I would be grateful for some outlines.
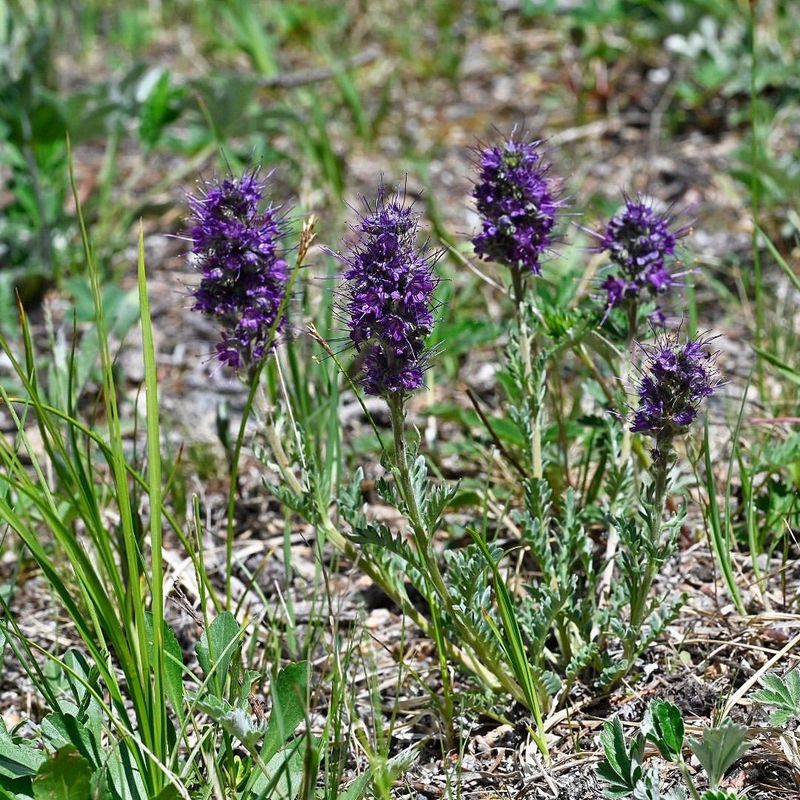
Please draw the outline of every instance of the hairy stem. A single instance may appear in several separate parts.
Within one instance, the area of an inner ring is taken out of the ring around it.
[[[507,674],[507,666],[498,662],[495,656],[463,621],[453,604],[451,596],[439,567],[433,548],[432,536],[425,525],[411,480],[407,448],[404,433],[404,399],[399,396],[390,396],[387,400],[390,412],[394,441],[394,457],[400,491],[404,501],[417,550],[433,587],[448,614],[468,645],[475,653],[480,661],[488,665],[491,673],[506,691],[518,701],[527,704],[522,688]],[[480,672],[476,672],[477,677],[482,677]]]
[[[700,800],[700,794],[690,774],[686,763],[681,755],[679,758],[679,768],[685,782],[688,787],[693,800]]]
[[[656,553],[660,545],[667,490],[669,466],[672,453],[672,443],[668,440],[656,442],[658,455],[653,464],[653,486],[650,500],[647,560],[643,577],[636,597],[632,598],[630,620],[631,626],[638,630],[643,624],[647,609],[647,600],[659,565]]]
[[[543,475],[542,446],[541,441],[542,413],[538,400],[536,389],[532,384],[532,366],[533,344],[530,340],[525,317],[524,300],[524,280],[520,270],[518,267],[512,269],[513,294],[519,331],[519,345],[523,368],[524,389],[531,420],[531,439],[530,443],[532,471],[534,479],[541,479]]]
[[[249,389],[247,399],[243,410],[230,467],[228,504],[226,519],[226,571],[225,575],[226,593],[226,610],[231,610],[232,604],[232,574],[235,510],[237,497],[239,466],[248,421],[253,410],[256,393],[260,382],[260,378],[266,361],[262,360],[259,364],[252,369],[249,379]]]
[[[636,334],[636,324],[638,313],[637,303],[633,301],[628,303],[627,310],[628,327],[625,351],[625,359],[620,374],[620,382],[624,406],[626,410],[631,404],[631,397],[629,383],[631,377],[633,353],[633,347]],[[623,437],[621,449],[622,460],[626,461],[630,460],[632,437],[628,425],[623,428]]]

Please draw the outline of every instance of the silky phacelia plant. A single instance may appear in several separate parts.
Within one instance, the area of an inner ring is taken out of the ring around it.
[[[558,194],[557,182],[549,175],[550,167],[540,151],[541,141],[520,142],[512,136],[501,144],[480,150],[478,154],[479,178],[473,190],[473,196],[482,224],[481,231],[472,240],[475,251],[481,259],[499,263],[523,273],[540,275],[542,259],[553,243],[558,211],[564,205]]]
[[[646,361],[638,387],[638,407],[635,412],[630,431],[647,434],[655,438],[657,447],[671,441],[674,436],[685,431],[697,416],[701,402],[714,393],[720,382],[714,365],[716,354],[706,351],[707,340],[702,339],[690,340],[681,345],[673,336],[663,336],[654,345],[641,345],[646,355]]]
[[[624,208],[609,220],[603,232],[594,232],[598,242],[596,249],[607,253],[617,270],[606,278],[602,285],[606,293],[606,308],[610,309],[626,304],[637,303],[642,299],[664,294],[676,284],[676,275],[668,270],[668,261],[675,253],[678,239],[688,234],[689,226],[676,229],[671,228],[673,220],[670,215],[657,212],[651,203],[643,198],[626,196]],[[661,316],[657,308],[656,317]]]
[[[381,186],[374,209],[368,206],[354,230],[357,240],[348,254],[338,256],[347,267],[342,276],[345,282],[339,294],[339,308],[349,331],[350,340],[359,354],[361,384],[368,395],[403,396],[423,386],[429,355],[425,342],[434,325],[433,293],[438,283],[433,271],[438,255],[417,244],[420,216],[396,193],[389,195]]]
[[[195,310],[215,319],[220,328],[221,339],[216,346],[216,357],[223,363],[235,369],[253,367],[266,357],[271,345],[269,340],[284,296],[289,275],[288,265],[282,256],[284,229],[279,208],[264,204],[266,184],[254,170],[239,177],[232,176],[203,184],[199,193],[187,197],[193,223],[190,232],[192,264],[202,276],[200,283],[192,292]],[[280,329],[285,325],[282,318],[276,327]]]

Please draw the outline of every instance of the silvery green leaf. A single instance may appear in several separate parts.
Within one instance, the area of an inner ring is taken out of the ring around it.
[[[218,722],[227,733],[237,738],[249,749],[253,749],[266,733],[267,727],[265,723],[258,723],[240,708],[236,708],[218,718]]]
[[[747,742],[748,728],[744,726],[733,723],[728,720],[722,726],[706,729],[701,740],[690,738],[688,744],[700,762],[708,777],[711,790],[716,788],[729,768],[750,749],[751,745]]]
[[[760,681],[762,688],[752,694],[752,698],[756,701],[765,705],[774,707],[770,720],[773,726],[783,726],[792,718],[800,720],[800,667],[797,667],[782,676],[772,673],[764,675]]]

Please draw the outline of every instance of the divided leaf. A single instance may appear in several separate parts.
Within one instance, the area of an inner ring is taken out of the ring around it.
[[[664,758],[669,761],[675,761],[679,756],[683,747],[685,729],[684,723],[680,709],[671,703],[661,700],[653,700],[649,706],[642,723],[642,732],[644,736],[655,744]]]
[[[606,759],[599,763],[597,769],[598,776],[607,783],[606,796],[610,798],[620,798],[632,796],[643,776],[642,763],[644,748],[644,738],[640,735],[633,740],[629,750],[626,746],[622,726],[619,720],[605,722],[600,738]]]
[[[764,675],[759,682],[763,688],[753,693],[753,699],[762,704],[775,707],[770,718],[771,724],[775,726],[783,726],[792,718],[800,720],[800,667],[796,667],[782,677],[774,673]]]
[[[165,621],[163,625],[163,631],[162,638],[164,654],[164,666],[165,692],[175,712],[182,722],[184,717],[183,702],[183,677],[184,667],[182,650],[173,630]],[[155,661],[155,655],[153,651],[154,641],[152,618],[152,614],[148,612],[145,617],[145,621],[147,630],[148,644],[151,650],[151,659]]]
[[[706,729],[701,740],[689,737],[688,744],[700,762],[708,776],[710,788],[715,790],[729,768],[750,749],[751,745],[747,742],[748,728],[744,726],[732,723],[728,720],[722,726]]]
[[[686,800],[685,790],[679,786],[667,791],[663,788],[659,771],[657,767],[653,767],[639,780],[634,790],[633,795],[634,800]]]

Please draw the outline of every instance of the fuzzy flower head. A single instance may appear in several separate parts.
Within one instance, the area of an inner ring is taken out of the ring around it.
[[[240,176],[205,183],[198,195],[188,195],[187,201],[192,214],[192,226],[189,232],[193,265],[201,275],[200,284],[193,290],[194,310],[215,319],[220,328],[221,338],[216,347],[218,361],[236,369],[259,363],[268,353],[270,335],[284,296],[289,275],[288,265],[282,256],[283,225],[276,208],[263,205],[266,183],[253,171]],[[280,320],[278,328],[283,328],[284,321]]]
[[[632,421],[631,431],[644,433],[655,438],[657,443],[669,442],[672,437],[685,431],[697,416],[702,401],[714,393],[720,382],[714,364],[716,353],[709,353],[706,348],[708,340],[701,338],[679,344],[676,337],[663,336],[654,345],[642,345],[646,358],[638,388],[639,402]]]
[[[553,243],[558,211],[564,204],[559,198],[555,180],[549,174],[549,167],[539,149],[542,142],[536,141],[527,142],[516,140],[513,135],[501,144],[480,150],[478,155],[479,179],[472,192],[482,223],[481,231],[471,240],[479,258],[503,264],[510,268],[537,275],[541,274],[541,260]]]
[[[359,354],[360,381],[367,394],[383,396],[404,395],[422,387],[429,356],[425,341],[434,326],[433,294],[438,282],[432,270],[439,254],[432,254],[417,244],[420,217],[397,193],[387,197],[385,187],[381,186],[374,209],[368,206],[354,230],[358,240],[347,254],[339,257],[347,267],[342,276],[345,282],[339,292],[339,310],[349,330],[349,338]]]
[[[669,215],[657,212],[651,203],[640,197],[634,198],[626,196],[624,208],[609,221],[603,232],[593,234],[598,241],[596,250],[608,253],[611,261],[618,269],[603,282],[602,287],[606,292],[606,307],[611,308],[639,299],[643,295],[657,296],[666,293],[676,284],[676,276],[667,269],[668,260],[674,256],[678,239],[688,233],[689,227],[675,229],[671,227],[672,219]]]

